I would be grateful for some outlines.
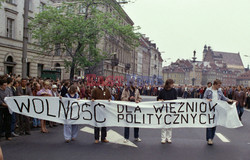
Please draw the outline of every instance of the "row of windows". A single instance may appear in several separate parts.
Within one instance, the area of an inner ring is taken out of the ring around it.
[[[16,33],[15,29],[16,29],[15,19],[11,18],[8,17],[6,21],[6,35],[9,39],[10,38],[14,39],[15,37],[15,33]],[[41,2],[40,5],[40,12],[44,11],[45,4]],[[28,31],[28,41],[31,42],[32,35],[30,31]],[[6,2],[13,4],[16,4],[16,0],[7,0]],[[29,7],[31,11],[33,5],[32,0],[29,1]]]

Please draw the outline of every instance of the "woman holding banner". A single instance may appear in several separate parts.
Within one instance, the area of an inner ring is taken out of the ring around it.
[[[78,128],[79,125],[64,124],[64,134],[65,142],[68,143],[71,141],[74,141],[78,134],[79,128],[78,130],[79,126]],[[80,97],[78,93],[77,87],[75,85],[71,85],[68,91],[68,93],[66,93],[65,97],[70,98],[79,99]]]
[[[52,93],[50,89],[50,81],[46,80],[45,82],[44,80],[43,87],[38,93],[37,91],[37,96],[52,96]],[[41,132],[44,133],[48,133],[48,131],[46,127],[46,122],[45,120],[41,120]]]
[[[165,83],[164,89],[161,90],[159,96],[157,98],[158,101],[173,100],[177,99],[177,93],[176,89],[172,88],[174,87],[174,81],[171,79],[167,79]],[[163,128],[161,131],[161,143],[164,144],[167,142],[170,143],[172,143],[172,128]]]
[[[123,101],[127,101],[139,103],[141,100],[140,94],[138,88],[137,90],[133,84],[133,82],[130,82],[130,86],[124,89],[121,96],[121,100]],[[125,127],[124,134],[125,140],[124,138],[124,143],[127,143],[129,138],[129,129],[130,129],[129,127]],[[134,128],[134,137],[137,142],[141,142],[141,139],[139,137],[139,128]]]
[[[204,96],[203,98],[208,100],[211,101],[216,101],[220,100],[229,102],[231,103],[236,102],[238,102],[230,99],[229,99],[226,97],[224,95],[220,88],[221,88],[221,86],[222,82],[220,80],[216,79],[213,83],[213,86],[209,88],[207,88],[206,92],[205,90]],[[206,131],[206,136],[207,144],[209,145],[213,145],[213,139],[215,135],[216,127],[217,126],[211,128],[207,128]]]

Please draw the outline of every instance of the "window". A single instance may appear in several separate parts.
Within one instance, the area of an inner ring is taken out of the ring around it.
[[[38,64],[38,69],[37,67],[38,73],[38,77],[41,77],[44,66],[44,64]]]
[[[67,50],[66,48],[66,56],[70,56],[72,52],[72,48],[68,48]]]
[[[12,4],[16,4],[15,0],[7,0],[5,1]]]
[[[86,13],[86,9],[84,5],[80,5],[79,8],[79,13],[81,14],[85,14]]]
[[[31,42],[32,36],[32,32],[29,28],[28,33],[28,42]]]
[[[7,37],[10,38],[14,38],[14,20],[9,18],[7,18]]]
[[[40,8],[39,6],[40,12],[43,12],[45,9],[45,4],[44,3],[40,3]]]
[[[60,56],[61,54],[61,45],[60,44],[56,44],[55,47],[55,56]]]
[[[63,7],[60,6],[55,7],[58,9],[56,10],[59,10]]]
[[[29,0],[29,10],[32,11],[33,9],[33,0]]]
[[[29,78],[30,74],[30,62],[28,62],[27,65],[27,75]]]

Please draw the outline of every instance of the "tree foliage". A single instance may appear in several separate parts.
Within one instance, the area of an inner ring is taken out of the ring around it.
[[[0,10],[2,6],[3,1],[4,3],[5,1],[5,0],[0,0]]]
[[[46,6],[44,11],[36,15],[29,25],[29,26],[32,31],[32,37],[37,40],[38,46],[42,49],[42,53],[50,54],[54,54],[56,50],[60,49],[63,52],[67,52],[71,59],[65,59],[65,64],[67,68],[70,68],[70,78],[72,79],[76,68],[78,67],[82,68],[95,65],[112,54],[113,53],[107,53],[99,48],[96,47],[105,34],[116,37],[118,36],[122,38],[127,45],[131,48],[135,47],[138,43],[139,33],[135,33],[136,29],[130,25],[121,25],[122,21],[117,18],[119,14],[125,17],[118,11],[116,15],[101,11],[102,7],[106,7],[114,4],[110,3],[109,0],[75,0],[71,2],[63,3],[59,6]]]

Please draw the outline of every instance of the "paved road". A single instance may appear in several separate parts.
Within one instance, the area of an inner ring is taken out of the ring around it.
[[[23,136],[15,138],[11,141],[1,140],[0,144],[2,148],[5,160],[82,160],[86,159],[97,160],[155,160],[153,159],[162,160],[219,160],[250,160],[250,111],[245,111],[243,118],[243,127],[236,129],[227,129],[223,127],[218,127],[216,132],[222,134],[221,139],[217,136],[215,137],[213,146],[207,146],[205,139],[205,129],[173,129],[173,144],[165,144],[163,146],[160,142],[160,129],[140,129],[140,136],[143,142],[134,142],[132,138],[130,143],[135,145],[132,146],[123,145],[122,138],[123,132],[123,128],[108,128],[108,129],[112,135],[111,140],[117,138],[120,144],[115,143],[103,144],[94,144],[94,138],[89,129],[90,126],[82,125],[81,128],[90,132],[86,132],[80,131],[76,141],[66,144],[63,137],[63,127],[59,126],[55,128],[49,128],[50,133],[46,134],[39,133],[39,130],[32,131],[32,135],[28,136]],[[153,100],[156,98],[148,97],[144,97],[145,101]],[[116,136],[120,134],[120,138]],[[230,142],[223,142],[227,140]]]

